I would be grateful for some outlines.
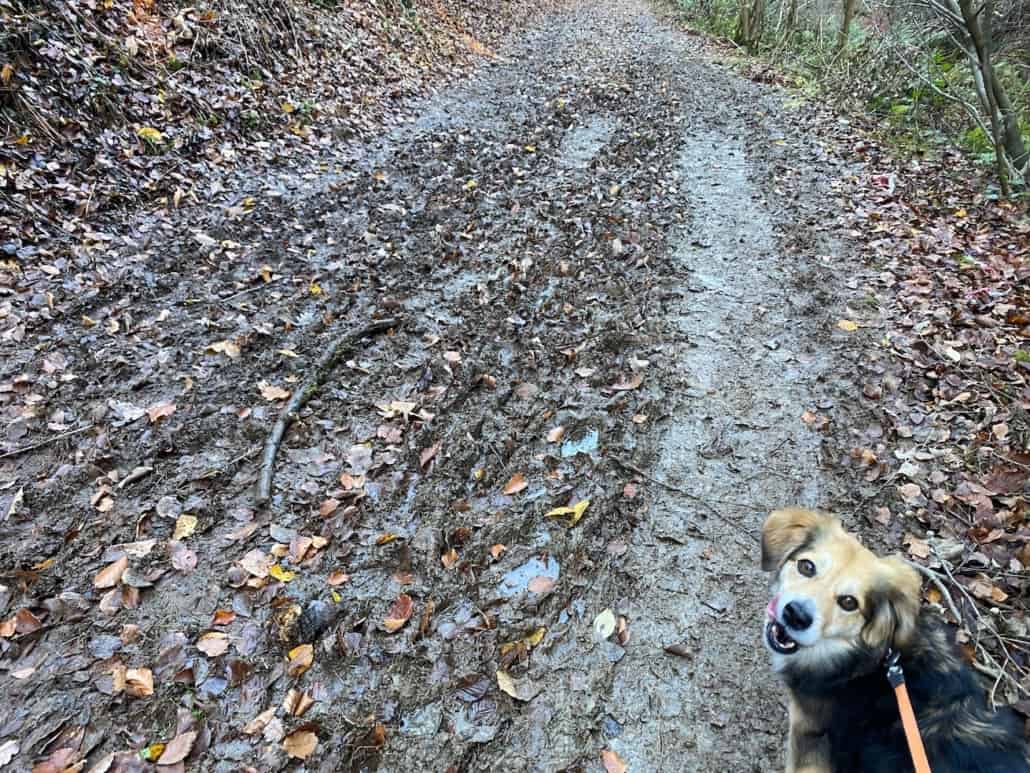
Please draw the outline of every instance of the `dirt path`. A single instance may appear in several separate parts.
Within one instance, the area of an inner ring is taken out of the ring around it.
[[[12,696],[0,713],[1,742],[14,739],[22,762],[68,750],[94,764],[115,753],[110,770],[139,769],[138,749],[195,730],[190,769],[207,770],[600,770],[600,751],[613,749],[633,771],[777,771],[786,716],[758,638],[766,583],[758,568],[757,532],[767,510],[784,502],[847,508],[846,486],[824,462],[837,446],[801,421],[802,411],[845,412],[850,379],[838,357],[841,288],[830,269],[845,259],[825,215],[834,163],[791,127],[791,97],[740,79],[708,61],[695,39],[661,22],[644,0],[589,0],[549,19],[464,84],[419,104],[373,148],[343,148],[323,164],[247,181],[200,207],[144,220],[98,244],[57,291],[54,318],[42,316],[6,342],[0,380],[9,416],[23,415],[12,449],[67,428],[96,425],[70,439],[0,461],[0,513],[11,508],[2,559],[24,573],[4,590],[5,617],[28,608],[45,626],[1,643]],[[332,340],[376,317],[403,316],[395,333],[368,339],[311,402],[283,442],[269,508],[253,506],[258,449],[282,403],[258,382],[293,390]],[[154,695],[139,697],[118,684],[119,669],[147,667],[154,673]],[[289,612],[318,600],[329,606],[331,621],[297,633]],[[401,592],[415,601],[411,621],[396,633],[382,622]],[[95,574],[125,556],[131,569],[112,589],[94,586]],[[286,653],[303,639],[314,642],[313,666],[299,669]],[[302,716],[281,705],[292,688],[315,701]],[[286,756],[312,731],[319,742],[304,764]],[[590,500],[575,526],[548,510]],[[140,410],[171,403],[176,411],[153,420]],[[266,578],[269,556],[293,575]],[[608,609],[619,630],[602,639]],[[502,690],[499,668],[515,681]]]

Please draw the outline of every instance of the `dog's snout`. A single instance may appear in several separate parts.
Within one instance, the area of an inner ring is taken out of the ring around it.
[[[813,617],[803,604],[796,601],[792,601],[786,605],[783,611],[783,619],[785,624],[790,628],[799,631],[804,630],[810,627],[813,621]]]

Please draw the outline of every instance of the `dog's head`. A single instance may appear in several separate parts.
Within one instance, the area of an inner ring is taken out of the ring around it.
[[[849,678],[876,667],[888,648],[905,649],[915,630],[919,609],[920,575],[899,557],[877,557],[843,529],[836,517],[796,507],[773,512],[765,522],[762,537],[762,569],[775,573],[773,596],[767,608],[765,642],[772,655],[773,669],[799,679],[809,678],[826,682]]]

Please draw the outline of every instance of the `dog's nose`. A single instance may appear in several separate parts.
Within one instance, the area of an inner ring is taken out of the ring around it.
[[[783,611],[783,620],[789,628],[796,630],[805,630],[812,624],[813,618],[805,606],[795,601],[792,601],[786,605]]]

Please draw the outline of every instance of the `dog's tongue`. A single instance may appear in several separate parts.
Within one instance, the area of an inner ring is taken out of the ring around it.
[[[769,618],[776,621],[776,609],[778,598],[778,593],[770,601],[767,607],[766,611]]]

